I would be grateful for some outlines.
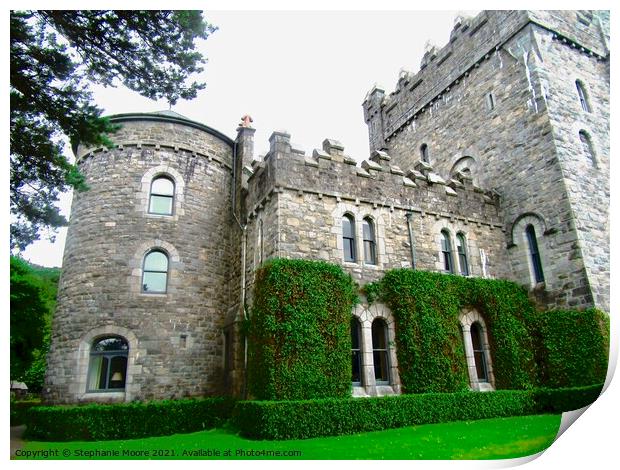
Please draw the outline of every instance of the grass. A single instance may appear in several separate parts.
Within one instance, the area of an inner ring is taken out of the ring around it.
[[[214,459],[427,459],[499,459],[520,457],[540,452],[550,446],[559,430],[561,415],[538,415],[424,425],[351,435],[286,441],[253,441],[239,436],[230,430],[216,429],[194,433],[132,440],[115,441],[54,443],[28,441],[21,452],[39,453],[20,458],[59,459]],[[298,455],[267,454],[261,456],[260,451],[284,452],[298,451]],[[111,455],[116,450],[119,455]]]

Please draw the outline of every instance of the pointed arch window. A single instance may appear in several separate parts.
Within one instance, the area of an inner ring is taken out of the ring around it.
[[[452,252],[452,247],[450,239],[450,234],[445,230],[441,230],[441,248],[443,261],[443,265],[444,271],[450,273],[454,273],[454,266]]]
[[[592,142],[588,133],[583,130],[579,130],[579,136],[581,143],[583,152],[586,157],[591,163],[595,167],[597,167],[597,163]]]
[[[118,336],[111,336],[95,340],[92,345],[90,355],[87,391],[119,391],[125,389],[126,379],[128,350],[129,348],[127,340]]]
[[[525,229],[529,252],[532,268],[535,283],[539,283],[544,282],[544,277],[541,260],[535,229],[533,225],[529,224]]]
[[[355,235],[355,222],[352,216],[346,213],[342,219],[343,245],[344,257],[344,261],[349,262],[356,262]]]
[[[387,332],[388,332],[386,323],[382,318],[378,318],[373,321],[371,329],[373,350],[373,356],[375,380],[377,384],[389,384],[390,379],[389,374],[388,341]]]
[[[586,91],[585,86],[579,79],[575,83],[578,95],[582,109],[589,114],[591,112],[591,108],[589,103],[588,96]]]
[[[361,345],[361,326],[359,321],[355,316],[351,320],[351,341],[352,347],[351,351],[352,363],[352,384],[359,387],[362,383],[362,361],[361,352],[362,354]]]
[[[157,250],[151,251],[145,256],[143,264],[142,291],[146,293],[165,293],[167,290],[168,268],[169,262],[168,257],[163,251]]]
[[[151,184],[149,203],[149,213],[163,215],[171,215],[173,214],[175,186],[173,180],[166,176],[159,176],[154,178]]]
[[[459,263],[460,273],[464,276],[469,276],[469,271],[467,255],[466,240],[464,234],[460,233],[456,235],[457,244],[457,248]]]
[[[421,160],[424,162],[428,163],[430,162],[429,157],[429,152],[428,145],[425,143],[423,143],[420,148],[420,152]]]
[[[364,218],[362,226],[363,230],[364,256],[364,260],[366,264],[370,264],[374,265],[377,264],[376,247],[375,230],[373,221],[368,217]]]

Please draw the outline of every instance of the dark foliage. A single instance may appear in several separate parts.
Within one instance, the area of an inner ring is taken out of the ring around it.
[[[67,223],[55,205],[60,193],[69,189],[86,190],[82,176],[64,154],[64,138],[75,145],[79,142],[96,146],[111,145],[105,134],[116,130],[102,114],[102,110],[93,104],[89,84],[94,83],[112,86],[122,84],[152,99],[164,98],[173,104],[179,99],[193,99],[204,84],[188,81],[190,76],[202,70],[203,58],[195,49],[197,40],[206,38],[215,29],[203,21],[201,13],[195,11],[63,10],[40,10],[36,11],[12,11],[10,17],[10,162],[10,206],[13,217],[11,228],[11,250],[22,250],[38,238],[42,227],[56,228]]]

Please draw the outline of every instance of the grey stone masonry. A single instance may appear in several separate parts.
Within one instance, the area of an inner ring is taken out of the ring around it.
[[[238,253],[231,243],[231,174],[232,150],[231,141],[184,123],[147,119],[128,120],[112,119],[124,127],[111,137],[116,145],[113,149],[80,149],[77,157],[90,190],[75,193],[54,323],[45,392],[47,399],[54,402],[123,401],[170,398],[222,393],[222,329],[232,294],[232,275],[227,266]],[[106,336],[121,336],[129,342],[128,366],[125,389],[121,392],[89,392],[87,385],[90,349],[94,340]],[[142,290],[143,259],[152,248],[165,252],[169,262],[166,293],[147,293]],[[150,214],[148,204],[151,181],[158,175],[165,175],[175,182],[173,215]]]
[[[434,172],[447,181],[471,178],[474,184],[496,192],[499,196],[508,258],[508,277],[529,287],[544,306],[597,307],[609,311],[609,83],[608,12],[576,11],[533,12],[529,11],[484,11],[474,18],[464,18],[456,22],[450,41],[446,46],[429,50],[423,59],[419,72],[402,74],[393,93],[387,95],[377,87],[370,91],[364,103],[365,116],[369,129],[371,151],[388,152],[395,166],[425,171],[415,165],[424,153]],[[524,232],[529,225],[534,226],[544,277],[543,283],[536,280],[529,243]]]

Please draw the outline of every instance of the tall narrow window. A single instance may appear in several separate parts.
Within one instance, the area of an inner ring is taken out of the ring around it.
[[[105,337],[95,341],[91,347],[87,387],[88,391],[117,391],[125,388],[126,380],[128,348],[128,343],[124,338],[118,337]]]
[[[420,148],[420,153],[422,161],[429,163],[429,154],[428,145],[425,143],[423,143]]]
[[[443,260],[444,270],[449,273],[454,273],[454,267],[452,255],[452,246],[450,241],[450,237],[449,233],[444,229],[441,233],[441,247]]]
[[[153,293],[165,293],[167,289],[168,265],[168,257],[164,252],[155,250],[150,252],[145,256],[143,265],[142,288],[142,292]]]
[[[361,377],[361,326],[359,320],[355,317],[351,319],[351,341],[352,347],[351,351],[352,361],[352,385],[361,385],[362,382]]]
[[[593,146],[590,138],[587,132],[583,130],[579,130],[579,136],[581,143],[583,152],[586,157],[594,167],[597,167],[597,164]]]
[[[364,255],[365,263],[373,265],[377,263],[376,252],[376,246],[374,225],[371,219],[365,218],[363,221],[363,233],[364,251]]]
[[[577,91],[581,106],[583,110],[584,111],[589,113],[592,111],[591,110],[584,84],[579,80],[575,81]]]
[[[486,100],[487,109],[490,111],[494,109],[495,107],[495,98],[493,94],[492,93],[488,93],[485,98]]]
[[[457,249],[459,262],[460,272],[463,276],[468,276],[469,272],[467,256],[466,241],[465,237],[462,233],[458,233],[456,238],[457,242]]]
[[[538,247],[536,235],[534,227],[531,224],[526,226],[526,234],[532,267],[535,282],[538,283],[544,282],[544,278],[541,261],[540,255]]]
[[[344,257],[344,261],[351,262],[356,262],[355,237],[355,223],[353,217],[349,215],[345,215],[342,220],[343,242]]]
[[[149,213],[164,215],[172,215],[174,202],[174,184],[172,180],[165,176],[160,176],[153,179],[151,186],[149,206]]]
[[[264,251],[263,236],[264,238],[263,227],[263,220],[259,218],[258,225],[258,260],[259,266],[263,261]]]
[[[377,384],[388,384],[390,379],[389,376],[388,343],[387,336],[387,325],[383,319],[378,318],[373,321],[371,329],[372,331],[373,358],[374,366],[375,380]]]
[[[476,322],[471,325],[470,331],[477,376],[478,380],[484,382],[489,382],[488,370],[482,337],[482,330],[479,323]]]

